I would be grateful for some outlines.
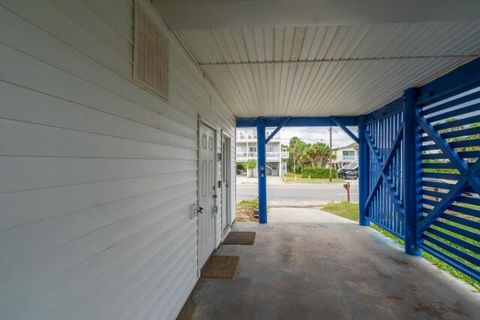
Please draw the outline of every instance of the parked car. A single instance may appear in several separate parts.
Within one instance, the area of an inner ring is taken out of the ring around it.
[[[354,180],[358,179],[359,170],[357,161],[353,161],[340,168],[337,172],[337,177],[341,179],[349,179]]]
[[[236,171],[237,175],[246,175],[247,171],[248,170],[244,169],[237,168]]]

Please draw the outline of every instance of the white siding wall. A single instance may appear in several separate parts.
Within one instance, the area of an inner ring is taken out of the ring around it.
[[[197,259],[196,220],[190,219],[190,205],[196,202],[197,182],[197,119],[199,115],[234,137],[234,118],[175,41],[170,36],[170,94],[168,103],[132,83],[132,0],[35,0],[0,0],[0,313],[0,319],[174,319],[197,279]],[[218,227],[217,244],[222,235]],[[146,7],[153,11],[146,0]],[[234,140],[232,155],[234,161]]]

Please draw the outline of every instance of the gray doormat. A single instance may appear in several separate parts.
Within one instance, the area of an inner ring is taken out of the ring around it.
[[[232,279],[235,273],[239,260],[239,256],[212,256],[206,265],[202,273],[202,277],[205,278],[231,279]]]
[[[256,233],[254,232],[245,232],[233,231],[229,233],[229,234],[223,242],[223,244],[232,245],[253,245],[255,240],[255,237]]]

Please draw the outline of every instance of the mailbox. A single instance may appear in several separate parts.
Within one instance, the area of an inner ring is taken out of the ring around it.
[[[343,186],[347,193],[347,202],[350,203],[350,182],[347,182],[343,184]]]

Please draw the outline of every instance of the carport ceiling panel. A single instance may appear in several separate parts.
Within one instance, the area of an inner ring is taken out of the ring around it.
[[[359,115],[368,113],[402,95],[403,88],[420,85],[469,60],[465,58],[452,58],[447,61],[435,59],[422,59],[422,61],[403,61],[389,62],[383,61],[358,63],[354,62],[324,63],[319,64],[283,65],[210,66],[204,70],[233,109],[235,115],[241,117],[272,116],[302,116]]]
[[[453,55],[458,54],[473,54],[472,50],[478,49],[478,33],[480,26],[480,21],[468,22],[436,22],[340,26],[280,27],[258,28],[191,30],[178,31],[196,52],[196,57],[200,64],[219,63],[250,63],[270,61],[290,61],[324,59],[347,59]]]
[[[192,30],[177,30],[177,34],[232,108],[235,115],[241,117],[266,116],[308,116],[355,115],[368,113],[400,95],[405,88],[421,85],[478,56],[480,52],[480,21],[458,22],[397,23],[369,25],[249,28]]]

